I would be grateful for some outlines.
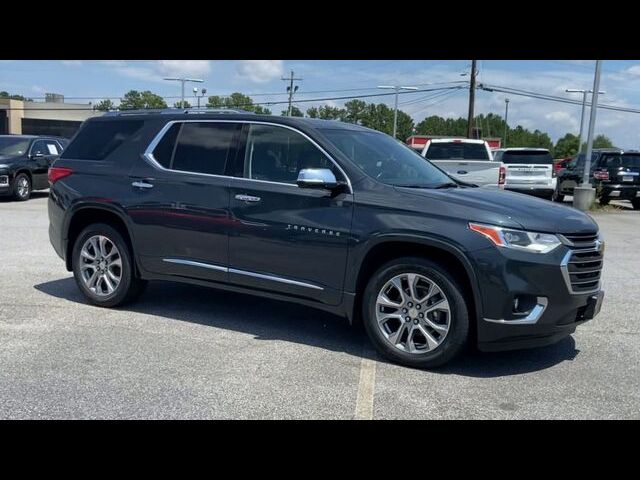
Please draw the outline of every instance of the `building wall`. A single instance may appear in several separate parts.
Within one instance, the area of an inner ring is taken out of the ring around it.
[[[100,115],[104,112],[99,112],[93,111],[91,104],[81,104],[50,102],[31,102],[2,98],[0,101],[0,110],[5,110],[7,118],[8,134],[17,134],[28,133],[23,131],[23,119],[33,120],[26,122],[30,130],[34,130],[34,125],[39,125],[42,130],[49,130],[62,124],[59,122],[64,122],[68,125],[78,126],[85,120],[94,116]],[[51,121],[48,125],[46,121]],[[66,131],[70,131],[67,127]]]

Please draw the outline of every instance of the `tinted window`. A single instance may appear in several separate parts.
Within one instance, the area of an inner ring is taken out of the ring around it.
[[[506,151],[502,157],[502,162],[506,164],[530,164],[553,165],[553,159],[548,151]]]
[[[132,120],[118,120],[116,121],[107,121],[89,122],[84,125],[78,134],[63,153],[62,158],[90,160],[102,160],[105,158],[142,127],[144,121]]]
[[[220,175],[224,174],[227,161],[232,148],[234,136],[241,124],[201,122],[190,123],[183,123],[171,166],[175,170]]]
[[[491,160],[484,144],[467,143],[457,142],[444,142],[442,143],[431,143],[426,153],[426,157],[430,160]]]
[[[635,168],[640,168],[640,154],[636,154],[632,155],[628,154],[622,155],[604,155],[600,165],[603,167],[608,168],[628,167]]]
[[[20,137],[16,138],[12,137],[0,137],[0,155],[20,155],[25,154],[28,148],[29,144],[29,140]]]
[[[173,155],[176,140],[182,124],[176,123],[166,132],[156,147],[153,152],[153,156],[157,162],[167,169],[171,168],[171,162]]]
[[[384,183],[401,186],[415,186],[432,187],[451,182],[453,180],[410,148],[385,134],[365,131],[354,131],[335,129],[327,129],[322,132],[334,145],[356,165],[368,175]]]
[[[249,129],[245,153],[244,172],[244,177],[262,180],[295,184],[300,170],[306,168],[331,168],[337,178],[341,177],[330,160],[314,145],[304,137],[295,131],[280,127],[252,124]]]

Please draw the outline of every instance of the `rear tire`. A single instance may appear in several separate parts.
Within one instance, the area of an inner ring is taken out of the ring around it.
[[[72,255],[72,264],[74,276],[79,289],[92,304],[103,307],[114,307],[126,304],[140,295],[146,286],[146,282],[137,278],[130,249],[127,243],[116,229],[105,223],[96,223],[86,227],[77,238],[74,245]]]
[[[605,206],[609,204],[611,199],[608,197],[607,197],[601,196],[598,201],[601,206]]]
[[[558,186],[557,186],[551,196],[551,199],[552,201],[561,203],[565,201],[564,200],[565,196],[560,193]]]
[[[631,200],[632,205],[635,210],[640,210],[640,199],[635,199]]]
[[[25,201],[29,199],[31,194],[32,188],[31,181],[28,175],[24,173],[20,173],[14,178],[13,194],[13,198],[17,201]]]
[[[421,257],[403,257],[391,261],[381,267],[371,278],[363,295],[362,312],[365,329],[372,343],[381,354],[390,360],[406,366],[420,368],[435,368],[450,361],[459,354],[467,342],[469,334],[469,317],[468,310],[461,288],[451,273],[438,264]],[[411,279],[413,287],[408,286]]]

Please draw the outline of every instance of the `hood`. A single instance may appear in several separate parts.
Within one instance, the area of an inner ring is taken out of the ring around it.
[[[590,216],[576,209],[524,194],[495,189],[483,188],[457,188],[437,190],[429,189],[414,189],[395,187],[406,194],[418,196],[428,199],[434,210],[450,213],[456,212],[457,216],[465,216],[467,220],[476,222],[548,233],[592,233],[598,230],[598,225]]]
[[[8,164],[13,163],[20,160],[22,156],[4,155],[0,155],[0,164]]]

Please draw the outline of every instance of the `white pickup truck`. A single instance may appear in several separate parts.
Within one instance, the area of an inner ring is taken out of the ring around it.
[[[423,156],[453,177],[461,181],[481,186],[498,187],[503,188],[505,172],[504,165],[499,161],[494,161],[491,151],[486,141],[482,140],[450,138],[429,139],[422,152]]]

